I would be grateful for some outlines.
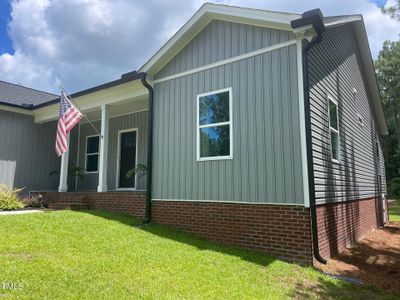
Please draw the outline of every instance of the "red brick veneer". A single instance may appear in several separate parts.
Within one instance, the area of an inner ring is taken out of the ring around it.
[[[300,206],[257,204],[239,204],[208,202],[162,201],[153,200],[152,208],[152,220],[157,223],[169,225],[217,242],[233,245],[243,248],[260,251],[293,261],[312,264],[312,260],[311,229],[310,230],[309,210]]]
[[[222,243],[271,254],[288,260],[311,264],[313,261],[309,209],[299,206],[262,204],[225,203],[184,201],[165,201],[153,200],[152,205],[152,222],[168,225],[194,234],[207,239]],[[377,204],[374,198],[361,200],[321,205],[317,206],[318,229],[320,252],[322,256],[328,258],[356,242],[372,229],[377,227]],[[50,208],[62,208],[71,207],[71,203],[84,205],[90,202],[90,208],[130,214],[143,219],[145,215],[146,199],[146,192],[108,192],[104,193],[88,192],[70,192],[66,193],[42,192],[44,197]]]
[[[89,199],[90,208],[95,209],[104,210],[129,214],[139,218],[144,219],[145,215],[146,199],[146,192],[106,192],[102,193],[92,192],[68,192],[64,193],[50,192],[42,192],[39,194],[43,195],[45,201],[48,203],[48,207],[57,209],[70,208],[69,202],[76,204],[84,202]]]
[[[360,200],[334,203],[317,206],[318,230],[320,252],[322,256],[328,258],[344,250],[348,246],[352,245],[370,231],[378,226],[377,219],[377,212],[378,210],[375,198]]]

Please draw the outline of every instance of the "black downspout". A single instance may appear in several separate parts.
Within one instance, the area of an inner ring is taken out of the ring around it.
[[[147,168],[147,186],[146,207],[144,223],[149,223],[151,220],[151,205],[152,177],[152,161],[153,139],[153,99],[154,93],[153,88],[146,80],[147,73],[140,79],[144,87],[146,87],[149,92],[148,103],[148,135]]]
[[[293,29],[300,28],[311,25],[316,33],[316,37],[310,42],[303,47],[302,57],[303,61],[303,80],[304,98],[305,120],[307,156],[308,179],[311,222],[312,234],[313,254],[316,260],[325,265],[328,261],[320,255],[319,248],[319,244],[317,222],[317,215],[315,193],[315,183],[314,174],[313,157],[312,142],[311,119],[310,97],[308,68],[308,55],[310,50],[322,41],[322,35],[325,29],[322,12],[318,9],[314,9],[303,13],[301,19],[294,20],[290,23]]]
[[[306,134],[308,174],[309,193],[310,201],[311,223],[312,231],[313,253],[316,260],[322,264],[326,264],[327,260],[321,256],[319,249],[318,229],[315,193],[315,185],[314,172],[313,161],[312,138],[310,103],[309,87],[308,64],[308,52],[314,47],[320,43],[322,39],[322,31],[314,40],[306,45],[303,50],[303,71],[304,93],[305,115],[305,120]]]

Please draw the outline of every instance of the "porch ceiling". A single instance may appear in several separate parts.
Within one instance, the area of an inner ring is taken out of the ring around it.
[[[113,117],[126,114],[136,112],[143,111],[148,109],[148,101],[147,96],[139,97],[123,101],[109,105],[109,117]],[[102,108],[98,107],[90,111],[86,112],[87,117],[90,121],[94,121],[101,120],[101,109]],[[85,123],[88,121],[82,118],[81,123]]]
[[[140,80],[135,80],[137,81],[130,82],[99,91],[72,99],[73,103],[91,118],[100,119],[100,109],[103,104],[110,105],[110,112],[111,116],[134,111],[146,110],[147,106],[148,90],[141,84]],[[58,119],[59,103],[53,104],[34,111],[35,123],[44,123]]]

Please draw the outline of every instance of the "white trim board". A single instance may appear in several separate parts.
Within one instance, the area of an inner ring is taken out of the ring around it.
[[[297,67],[298,75],[297,73],[298,83],[299,104],[300,134],[302,168],[303,191],[304,205],[306,207],[310,207],[310,195],[309,191],[308,170],[307,146],[306,133],[305,108],[304,90],[303,67],[303,54],[302,39],[298,39],[296,44],[297,56]]]
[[[154,80],[154,84],[163,82],[181,77],[189,75],[210,69],[242,60],[255,56],[269,52],[273,51],[296,44],[297,40],[289,40],[289,41],[277,44],[257,50],[233,57],[215,62],[210,64],[188,70],[183,72],[162,78]]]
[[[212,200],[197,200],[177,199],[151,199],[151,201],[155,201],[176,202],[196,202],[201,203],[199,202],[210,203],[216,203],[235,204],[239,204],[260,205],[278,205],[295,206],[304,207],[304,205],[299,203],[300,204],[290,203],[277,203],[257,202],[246,202],[240,201]]]

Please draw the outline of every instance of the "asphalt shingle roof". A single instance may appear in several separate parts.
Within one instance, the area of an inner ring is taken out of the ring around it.
[[[0,81],[0,103],[6,103],[16,105],[28,105],[26,106],[32,105],[34,106],[48,102],[55,99],[60,96],[54,94],[37,90],[8,82]]]

